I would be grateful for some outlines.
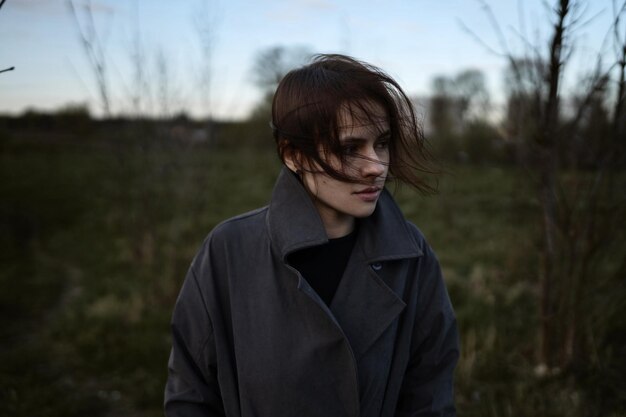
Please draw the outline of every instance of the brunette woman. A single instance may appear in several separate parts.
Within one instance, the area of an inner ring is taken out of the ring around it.
[[[268,206],[224,221],[210,233],[191,265],[174,310],[172,322],[173,341],[165,399],[167,416],[335,417],[455,416],[453,400],[453,372],[459,355],[457,327],[437,258],[418,229],[404,218],[385,186],[390,181],[403,181],[421,191],[430,193],[421,132],[409,99],[394,80],[377,68],[343,55],[319,55],[310,64],[286,74],[274,95],[271,126],[283,165]]]

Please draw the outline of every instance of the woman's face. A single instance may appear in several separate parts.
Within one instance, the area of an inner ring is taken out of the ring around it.
[[[340,170],[360,182],[348,182],[338,180],[317,169],[303,170],[302,177],[303,183],[310,194],[323,221],[329,238],[341,237],[351,232],[354,226],[354,219],[366,217],[373,213],[388,173],[390,130],[389,121],[383,108],[376,104],[368,104],[369,119],[358,106],[353,107],[352,111],[344,108],[339,115],[340,127],[340,144],[346,160],[343,166],[339,157],[331,154],[327,162],[334,168]]]

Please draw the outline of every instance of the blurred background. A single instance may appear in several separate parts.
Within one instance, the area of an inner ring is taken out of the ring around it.
[[[267,204],[279,166],[268,124],[271,96],[281,76],[316,53],[346,53],[381,67],[398,80],[414,103],[432,153],[441,167],[438,195],[421,196],[407,188],[397,189],[396,197],[407,218],[420,227],[439,256],[460,326],[463,350],[456,376],[457,407],[461,416],[626,416],[626,214],[625,129],[626,3],[622,0],[437,1],[227,0],[0,0],[0,416],[158,416],[161,408],[170,343],[169,318],[188,265],[206,234],[222,219]]]

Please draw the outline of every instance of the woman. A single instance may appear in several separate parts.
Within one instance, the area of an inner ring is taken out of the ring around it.
[[[267,417],[404,416],[454,416],[452,381],[458,354],[458,337],[454,315],[435,255],[417,228],[406,221],[383,184],[391,178],[401,180],[424,192],[430,190],[419,174],[424,173],[422,139],[410,102],[395,81],[375,67],[341,55],[320,55],[310,64],[287,74],[278,86],[273,102],[272,127],[283,166],[268,206],[225,221],[210,233],[191,265],[174,310],[172,322],[173,343],[164,402],[167,416],[263,416]]]

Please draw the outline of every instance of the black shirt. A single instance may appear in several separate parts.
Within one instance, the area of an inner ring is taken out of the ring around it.
[[[291,265],[297,269],[326,304],[330,305],[345,269],[349,259],[356,240],[357,227],[351,233],[343,237],[331,239],[326,244],[298,251],[289,256],[289,261]]]

